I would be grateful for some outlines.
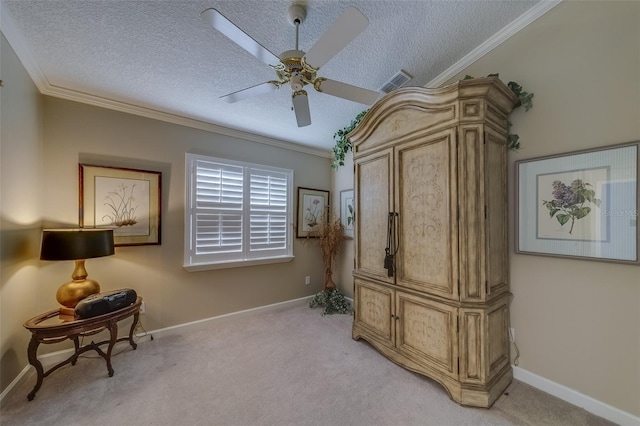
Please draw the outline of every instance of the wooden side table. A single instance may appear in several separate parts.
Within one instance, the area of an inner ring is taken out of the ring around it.
[[[32,401],[41,386],[43,379],[56,370],[69,363],[75,365],[80,354],[93,349],[106,361],[109,377],[113,376],[114,372],[111,363],[112,349],[117,342],[128,340],[134,350],[138,347],[133,338],[133,332],[138,322],[142,298],[138,297],[135,303],[121,309],[102,315],[85,319],[76,319],[72,316],[61,315],[58,309],[44,313],[28,320],[24,325],[32,334],[28,347],[28,355],[29,363],[35,367],[37,374],[37,381],[33,389],[28,395],[28,400]],[[46,373],[37,357],[37,349],[40,344],[50,344],[62,342],[68,339],[73,340],[75,347],[74,353],[68,358],[52,367]],[[79,341],[79,337],[84,337],[96,334],[109,329],[110,339],[95,343],[94,341],[81,347]],[[118,322],[133,315],[133,322],[127,337],[118,338]],[[106,353],[99,347],[108,344]]]

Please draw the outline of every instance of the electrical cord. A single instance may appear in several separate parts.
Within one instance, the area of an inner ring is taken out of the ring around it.
[[[138,335],[138,334],[135,335],[138,339],[139,340],[147,336],[147,334],[150,338],[150,340],[154,340],[154,338],[152,334],[147,331],[144,327],[142,323],[142,320],[139,320],[136,326],[135,330],[142,329],[143,333]]]
[[[509,340],[512,344],[514,348],[516,353],[514,358],[513,363],[514,366],[518,366],[519,364],[520,353],[517,345],[515,341],[515,337],[511,332],[512,328],[511,327],[511,319],[509,315],[508,322],[508,332]]]
[[[514,338],[514,340],[512,342],[513,345],[516,353],[516,355],[513,362],[514,366],[518,366],[519,365],[519,361],[520,353]]]

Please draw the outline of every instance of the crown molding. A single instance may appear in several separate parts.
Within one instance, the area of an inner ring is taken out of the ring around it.
[[[53,85],[48,81],[44,73],[35,60],[21,32],[11,16],[3,2],[0,2],[0,29],[13,49],[32,80],[41,94],[95,106],[184,126],[222,135],[260,143],[280,148],[326,158],[330,158],[332,153],[328,150],[317,149],[253,133],[235,129],[165,111],[155,109],[148,106],[141,106],[69,89]]]
[[[330,152],[276,139],[261,135],[231,128],[200,120],[191,118],[145,106],[136,105],[124,102],[81,92],[48,84],[45,89],[41,90],[41,94],[69,100],[148,118],[227,136],[264,144],[280,148],[326,158],[330,158]]]
[[[556,6],[562,2],[562,0],[542,0],[515,20],[477,47],[439,75],[426,84],[425,87],[434,88],[439,87],[455,76],[521,30]]]

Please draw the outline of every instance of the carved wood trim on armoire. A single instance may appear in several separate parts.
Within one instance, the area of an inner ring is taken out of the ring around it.
[[[495,77],[464,80],[438,89],[402,88],[387,95],[374,104],[350,137],[354,151],[355,246],[353,338],[365,340],[389,359],[406,368],[434,379],[445,387],[454,401],[469,406],[490,407],[512,380],[508,333],[510,292],[508,279],[507,202],[507,118],[520,101],[505,84]]]

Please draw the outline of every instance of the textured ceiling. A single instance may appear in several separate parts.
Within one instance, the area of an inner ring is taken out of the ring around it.
[[[365,106],[308,89],[312,125],[298,129],[291,107],[291,90],[287,87],[233,104],[219,100],[220,96],[273,79],[273,70],[230,41],[199,18],[202,10],[213,7],[276,55],[295,47],[295,29],[286,18],[291,1],[239,0],[235,1],[197,0],[182,1],[174,0],[139,1],[135,0],[2,0],[3,31],[43,93],[113,107],[132,106],[175,115],[323,150],[333,147],[333,133],[348,124]],[[415,76],[407,85],[424,86],[473,51],[534,8],[539,1],[507,1],[309,0],[296,3],[306,5],[308,15],[300,28],[300,49],[307,51],[347,6],[355,6],[369,19],[369,27],[321,69],[317,75],[377,91],[400,68]]]

